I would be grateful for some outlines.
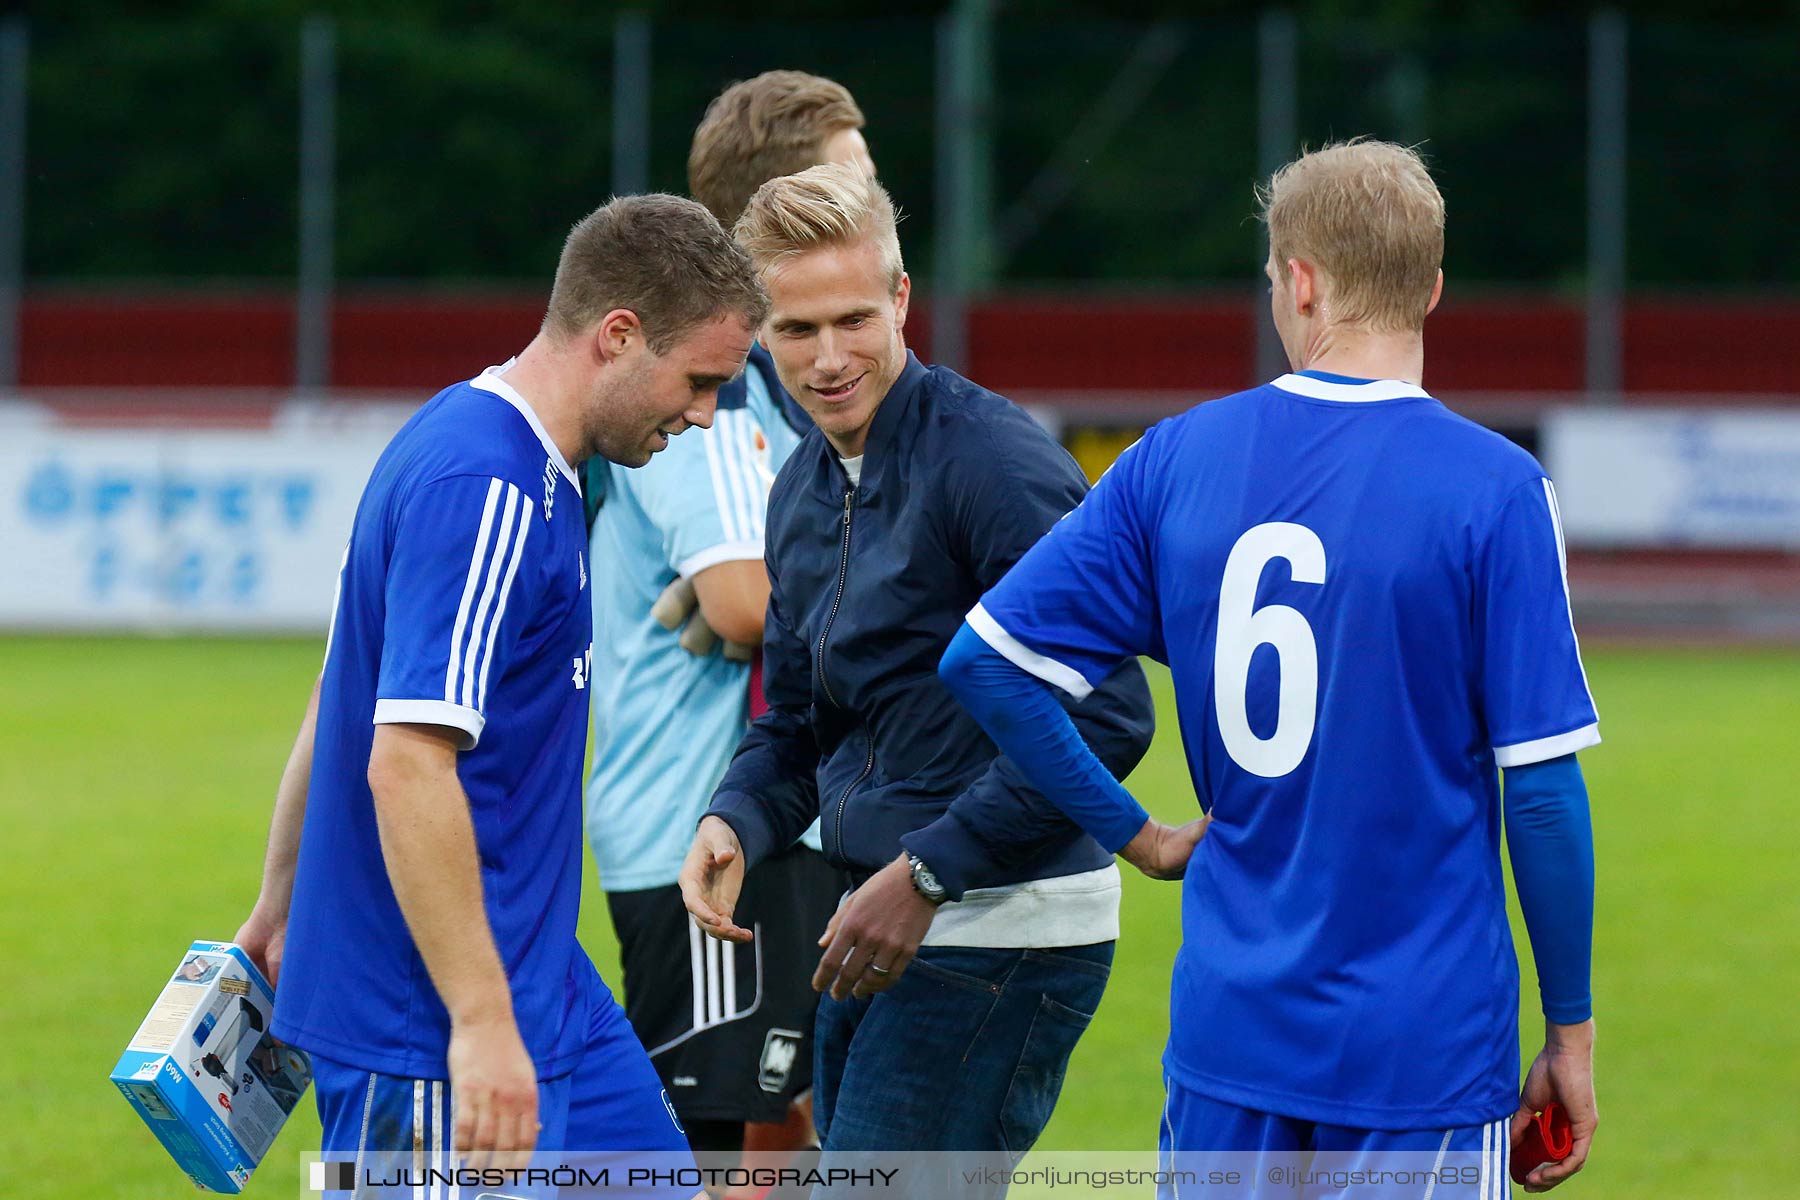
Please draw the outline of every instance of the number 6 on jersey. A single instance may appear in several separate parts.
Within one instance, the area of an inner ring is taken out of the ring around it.
[[[1314,634],[1301,612],[1289,606],[1274,604],[1255,609],[1256,592],[1264,567],[1273,558],[1287,559],[1294,583],[1324,584],[1327,558],[1319,536],[1303,525],[1275,521],[1252,527],[1237,540],[1228,556],[1221,583],[1214,662],[1215,705],[1221,737],[1231,758],[1247,771],[1266,778],[1285,776],[1301,763],[1313,737],[1318,688],[1318,657]],[[1273,645],[1279,657],[1279,693],[1276,726],[1268,738],[1259,737],[1250,726],[1247,708],[1248,673],[1257,646]]]

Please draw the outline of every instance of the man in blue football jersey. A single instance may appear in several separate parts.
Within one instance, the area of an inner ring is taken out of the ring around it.
[[[769,586],[763,563],[763,513],[772,478],[811,421],[783,390],[766,350],[753,346],[744,374],[721,391],[713,428],[691,432],[639,471],[595,459],[588,464],[592,556],[617,566],[595,580],[594,747],[587,785],[586,829],[621,950],[626,1012],[665,1084],[693,1148],[764,1164],[813,1143],[811,1116],[814,939],[848,884],[824,859],[815,827],[763,865],[739,915],[762,934],[746,947],[701,937],[675,885],[694,828],[748,724],[761,690],[752,655],[759,655]],[[731,85],[712,101],[693,136],[688,168],[691,193],[729,229],[761,183],[830,160],[870,164],[860,108],[841,84],[803,71],[772,71]]]
[[[440,392],[404,426],[377,462],[359,507],[340,577],[323,673],[278,795],[261,894],[238,939],[279,984],[273,1033],[313,1054],[327,1154],[431,1153],[439,1167],[460,1151],[474,1164],[531,1150],[683,1152],[686,1147],[648,1059],[575,937],[581,873],[581,775],[591,654],[590,574],[583,507],[572,464],[593,455],[641,465],[686,427],[709,424],[718,390],[740,371],[767,301],[743,253],[702,206],[672,196],[618,199],[579,222],[566,240],[542,330],[515,360]]]
[[[1441,293],[1443,199],[1416,154],[1395,145],[1359,141],[1310,153],[1274,175],[1265,194],[1273,316],[1295,373],[1156,424],[971,613],[940,671],[1012,760],[1105,846],[1119,846],[1145,814],[1075,738],[1049,687],[1081,697],[1123,658],[1148,654],[1171,666],[1194,788],[1211,821],[1188,866],[1166,1055],[1165,1151],[1330,1152],[1355,1164],[1388,1152],[1465,1155],[1483,1188],[1436,1194],[1503,1196],[1509,1147],[1535,1111],[1556,1100],[1573,1118],[1574,1153],[1530,1173],[1528,1190],[1548,1189],[1582,1167],[1595,1129],[1590,985],[1593,870],[1586,795],[1574,753],[1600,740],[1570,617],[1555,489],[1528,453],[1448,411],[1422,389],[1424,320]],[[1517,1084],[1517,981],[1499,852],[1503,819],[1497,767],[1505,772],[1504,827],[1540,980],[1547,1035],[1520,1094]]]

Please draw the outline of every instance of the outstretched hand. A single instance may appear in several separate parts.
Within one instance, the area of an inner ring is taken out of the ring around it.
[[[745,870],[741,845],[737,835],[725,821],[710,815],[701,820],[681,871],[678,882],[685,906],[704,932],[716,938],[738,942],[751,942],[753,933],[736,925],[732,918],[742,887]]]

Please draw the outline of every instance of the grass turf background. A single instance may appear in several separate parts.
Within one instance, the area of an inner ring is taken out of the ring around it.
[[[0,1021],[0,1121],[9,1196],[139,1198],[194,1194],[106,1076],[189,939],[230,937],[254,898],[272,793],[319,657],[317,641],[0,638]],[[1800,1096],[1800,888],[1794,883],[1792,811],[1799,796],[1794,745],[1800,722],[1800,651],[1606,648],[1587,655],[1606,743],[1582,756],[1594,804],[1600,889],[1595,973],[1602,1129],[1590,1168],[1561,1193],[1571,1197],[1790,1196],[1800,1137],[1793,1113]],[[1051,1150],[1121,1150],[1154,1146],[1169,970],[1179,935],[1176,887],[1127,875],[1123,935],[1107,999],[1073,1059],[1060,1106],[1040,1145]],[[1130,784],[1153,812],[1174,821],[1194,812],[1166,673],[1152,668],[1162,722],[1155,747]],[[297,1154],[316,1147],[317,1125],[309,1098],[284,1132],[248,1195],[295,1195]],[[617,979],[616,952],[590,869],[582,936],[607,979]],[[1527,1054],[1538,1046],[1534,977],[1527,957],[1522,1012]]]

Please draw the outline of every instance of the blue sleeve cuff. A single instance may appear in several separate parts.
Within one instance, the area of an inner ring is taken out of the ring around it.
[[[1553,1001],[1542,995],[1540,991],[1542,1009],[1549,1022],[1561,1025],[1569,1025],[1580,1024],[1590,1019],[1593,1014],[1591,994],[1565,1001]]]
[[[1133,798],[1126,794],[1130,801],[1129,807],[1120,807],[1106,817],[1091,824],[1084,823],[1083,827],[1108,853],[1116,855],[1141,831],[1150,818],[1148,812]]]

